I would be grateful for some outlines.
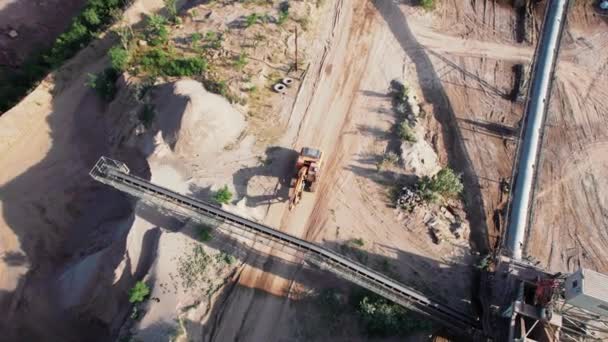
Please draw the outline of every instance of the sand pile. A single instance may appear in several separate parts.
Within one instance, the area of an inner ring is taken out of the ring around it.
[[[206,91],[201,83],[193,80],[182,80],[164,85],[155,93],[156,124],[162,135],[163,141],[177,154],[182,157],[195,157],[205,159],[222,152],[227,145],[237,139],[245,127],[245,121],[241,113],[236,110],[226,99],[218,95]]]

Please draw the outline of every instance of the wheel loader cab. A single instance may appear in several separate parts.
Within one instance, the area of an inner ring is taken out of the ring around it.
[[[322,152],[317,149],[307,147],[303,147],[296,162],[295,169],[295,174],[291,184],[289,208],[292,209],[299,201],[304,190],[315,192],[317,187],[321,171],[322,157]]]

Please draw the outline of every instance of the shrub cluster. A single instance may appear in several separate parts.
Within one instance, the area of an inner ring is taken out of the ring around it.
[[[432,328],[431,324],[427,321],[420,320],[413,316],[403,307],[378,296],[369,294],[359,301],[357,311],[364,324],[365,329],[368,335],[376,337],[385,337],[395,335],[405,335],[416,331],[427,330]]]
[[[129,292],[129,301],[132,303],[138,303],[142,302],[147,298],[150,293],[150,289],[148,285],[144,282],[139,280]]]
[[[116,94],[116,80],[118,79],[119,73],[113,68],[106,68],[104,71],[98,74],[89,74],[89,79],[87,85],[91,88],[96,90],[99,95],[105,100],[109,102],[113,100]]]
[[[464,187],[459,176],[453,170],[448,167],[442,169],[435,175],[431,178],[427,176],[421,178],[417,185],[418,191],[423,200],[430,201],[436,201],[441,197],[453,197],[458,195],[463,191]]]
[[[428,11],[433,10],[435,7],[435,0],[419,0],[419,5]]]
[[[51,70],[58,67],[66,60],[72,57],[83,47],[88,43],[111,22],[116,12],[128,4],[129,0],[89,0],[80,15],[74,18],[68,29],[56,39],[51,47],[34,54],[26,61],[18,71],[11,73],[5,77],[0,79],[0,112],[4,112],[13,106],[38,82]]]
[[[182,56],[178,56],[173,52],[164,50],[160,48],[152,48],[142,54],[138,62],[141,70],[152,76],[191,76],[200,75],[206,71],[208,65],[205,58],[198,56],[188,57]]]
[[[229,186],[225,185],[223,187],[214,194],[213,199],[216,203],[221,204],[225,204],[229,203],[232,198],[232,194],[228,188],[228,187]]]

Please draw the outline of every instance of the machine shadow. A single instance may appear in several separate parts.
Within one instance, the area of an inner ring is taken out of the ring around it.
[[[289,192],[290,184],[295,172],[294,166],[298,156],[298,152],[288,148],[277,146],[266,148],[265,156],[258,166],[241,168],[233,174],[233,183],[235,187],[237,199],[245,198],[247,206],[254,207],[273,203],[286,201],[289,196]],[[253,196],[248,194],[248,185],[252,178],[259,176],[279,179],[275,188],[271,190],[269,194],[257,195]]]

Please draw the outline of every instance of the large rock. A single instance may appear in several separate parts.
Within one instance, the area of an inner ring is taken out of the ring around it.
[[[439,164],[437,155],[430,144],[424,140],[419,138],[416,143],[406,142],[402,143],[401,148],[402,153],[401,155],[404,165],[404,169],[408,172],[413,173],[419,176],[432,176],[441,169]]]

